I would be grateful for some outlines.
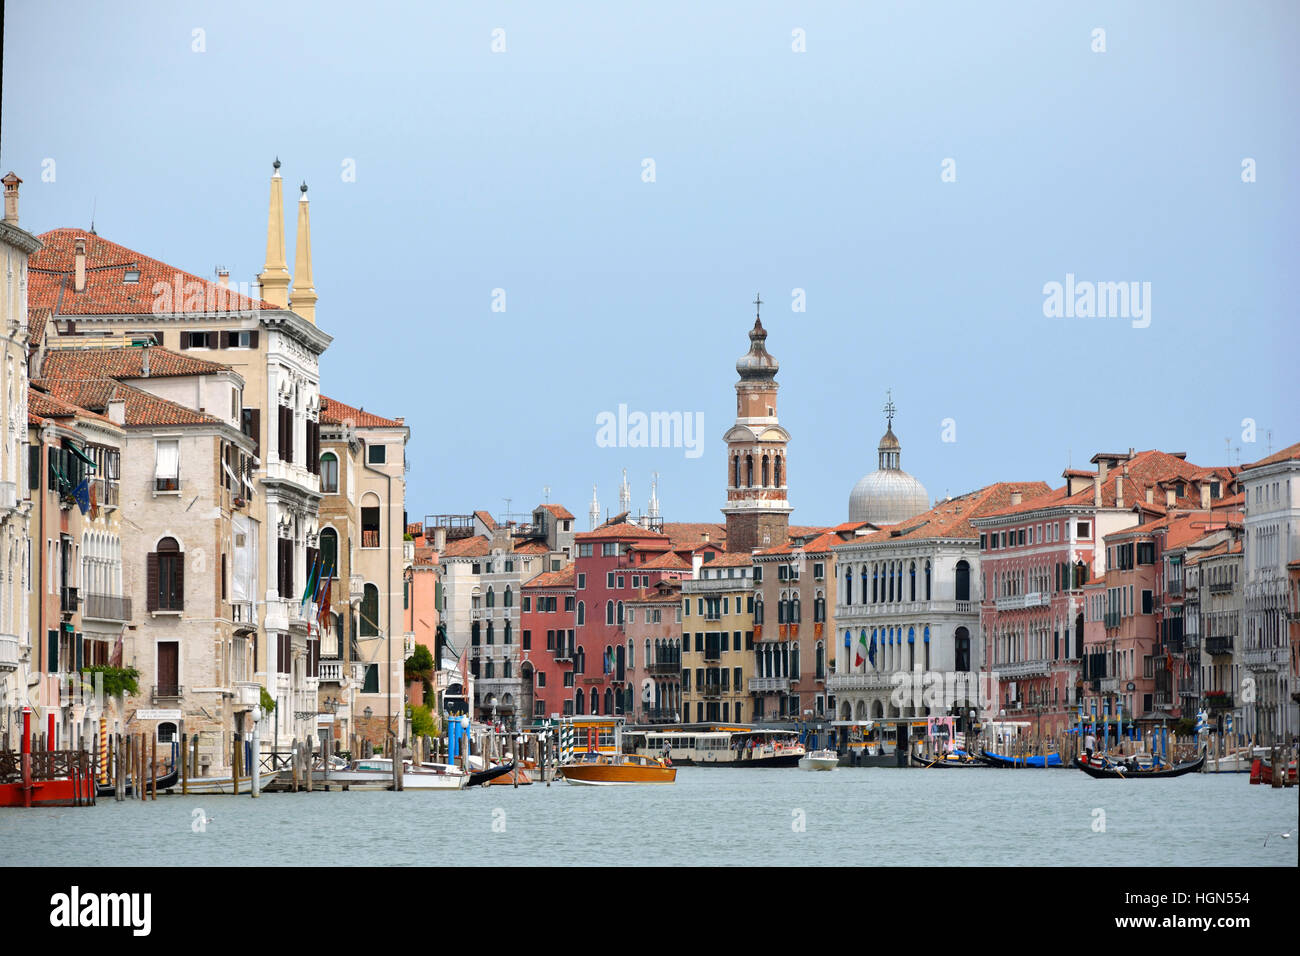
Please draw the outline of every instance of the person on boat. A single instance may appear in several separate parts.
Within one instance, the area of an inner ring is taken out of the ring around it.
[[[1095,749],[1095,736],[1090,732],[1085,739],[1085,753],[1090,761]]]

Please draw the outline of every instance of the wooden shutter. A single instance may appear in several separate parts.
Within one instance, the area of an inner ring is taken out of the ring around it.
[[[146,578],[147,610],[155,612],[158,608],[159,574],[159,566],[158,555],[155,551],[147,554]]]
[[[230,348],[230,331],[223,330],[218,333],[218,347],[222,349],[226,349]]]
[[[210,349],[214,349],[218,348],[219,334],[214,331],[207,333],[207,347]]]
[[[254,330],[249,333],[250,337],[250,348],[254,349],[258,348],[259,340],[259,330]]]
[[[185,350],[189,348],[189,333],[183,330],[179,334],[179,343],[180,349]]]
[[[173,565],[175,574],[175,581],[176,603],[175,610],[183,610],[185,602],[184,599],[185,594],[184,585],[184,554],[177,552],[173,561]]]

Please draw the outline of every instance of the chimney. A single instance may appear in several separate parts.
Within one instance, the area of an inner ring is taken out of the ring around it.
[[[218,278],[218,282],[221,287],[225,288],[229,287],[229,269],[223,266],[218,266],[216,272]]]
[[[142,349],[142,377],[146,378],[150,377],[150,350],[147,346]]]
[[[1149,505],[1154,503],[1154,485],[1151,485],[1146,488],[1146,503]]]
[[[1093,476],[1094,506],[1098,508],[1101,506],[1101,479],[1099,474]]]
[[[702,539],[703,543],[709,543],[710,539],[710,533],[706,531],[702,533]]]
[[[1010,504],[1013,506],[1017,506],[1021,504],[1023,499],[1022,496],[1022,492],[1018,491],[1012,491],[1010,498]]]
[[[1166,488],[1166,507],[1171,508],[1175,505],[1175,492],[1173,488]]]
[[[435,551],[440,554],[446,550],[446,527],[435,527],[433,535],[433,546]]]
[[[4,222],[14,225],[18,225],[18,204],[19,192],[18,188],[22,181],[14,172],[10,171],[2,180],[4,187]]]
[[[692,577],[699,580],[700,570],[703,564],[703,555],[698,552],[694,552],[691,557],[692,563]]]
[[[1124,506],[1124,474],[1116,475],[1115,483],[1116,493],[1116,507],[1122,509]]]
[[[1211,506],[1210,499],[1210,487],[1208,481],[1202,481],[1199,486],[1200,496],[1200,505],[1202,510],[1210,510]]]
[[[1101,481],[1104,482],[1107,478],[1109,467],[1108,459],[1101,457],[1097,460],[1098,470],[1098,474]]]
[[[77,238],[75,242],[74,273],[74,291],[81,292],[85,290],[86,266],[86,238]]]
[[[113,423],[121,425],[125,423],[125,401],[117,399],[111,399],[107,405],[107,416]]]

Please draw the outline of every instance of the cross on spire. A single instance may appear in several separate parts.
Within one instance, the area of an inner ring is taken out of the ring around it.
[[[887,428],[892,431],[892,419],[896,411],[896,407],[892,401],[892,390],[887,390],[887,402],[883,409],[887,417]]]
[[[762,302],[760,294],[756,293],[756,297],[754,301],[756,308],[756,318],[760,318],[761,306]]]

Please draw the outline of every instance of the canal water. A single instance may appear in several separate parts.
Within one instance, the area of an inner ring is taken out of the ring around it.
[[[1074,770],[840,768],[832,772],[683,767],[675,785],[601,788],[566,785],[480,788],[462,792],[325,792],[239,796],[164,796],[153,802],[101,800],[95,808],[0,809],[0,863],[10,865],[172,866],[225,865],[826,865],[1295,866],[1297,859],[1297,791],[1249,786],[1245,774],[1193,775],[1171,780],[1137,781],[1095,780]]]

